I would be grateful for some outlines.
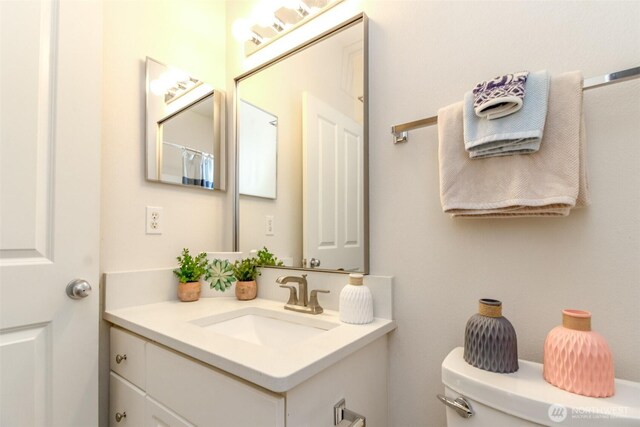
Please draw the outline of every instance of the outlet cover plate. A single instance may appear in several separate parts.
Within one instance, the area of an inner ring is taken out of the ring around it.
[[[163,207],[146,206],[146,234],[158,235],[162,234],[162,223],[163,217],[162,213]]]

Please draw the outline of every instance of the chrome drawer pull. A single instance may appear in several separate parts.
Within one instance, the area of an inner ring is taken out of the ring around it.
[[[459,397],[454,400],[439,393],[437,396],[439,400],[449,407],[455,410],[461,417],[465,418],[469,418],[474,415],[473,411],[470,404],[463,397]]]
[[[117,364],[120,364],[122,361],[127,360],[127,355],[125,354],[123,355],[117,354],[115,359]]]

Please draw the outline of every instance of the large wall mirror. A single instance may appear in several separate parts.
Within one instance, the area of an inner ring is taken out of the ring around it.
[[[325,34],[255,70],[236,78],[236,133],[238,177],[236,232],[236,248],[245,253],[266,247],[290,267],[311,269],[367,273],[369,265],[368,230],[368,163],[367,28],[366,16],[362,13]]]
[[[210,190],[215,189],[225,190],[225,183],[224,104],[222,92],[176,68],[167,66],[151,58],[146,59],[146,176],[147,180]]]

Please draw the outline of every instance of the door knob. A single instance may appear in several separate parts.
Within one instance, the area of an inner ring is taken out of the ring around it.
[[[87,297],[90,293],[92,289],[90,285],[86,280],[80,279],[76,279],[67,284],[66,292],[69,297],[73,299],[79,299]]]
[[[316,268],[320,266],[321,264],[320,260],[315,258],[311,258],[311,259],[309,262],[311,268]]]

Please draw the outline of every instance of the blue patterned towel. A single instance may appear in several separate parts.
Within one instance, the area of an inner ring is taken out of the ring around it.
[[[477,84],[473,90],[474,100],[474,109],[477,116],[491,120],[503,117],[519,111],[522,107],[525,94],[525,86],[529,72],[525,71],[516,73],[503,75]]]
[[[518,112],[501,118],[497,120],[489,120],[476,116],[474,106],[474,94],[470,91],[465,94],[463,109],[464,113],[464,138],[465,150],[469,152],[469,157],[473,159],[489,157],[532,153],[538,151],[543,134],[547,111],[549,87],[549,73],[544,70],[533,73],[530,73],[527,79],[527,92],[526,101]]]

